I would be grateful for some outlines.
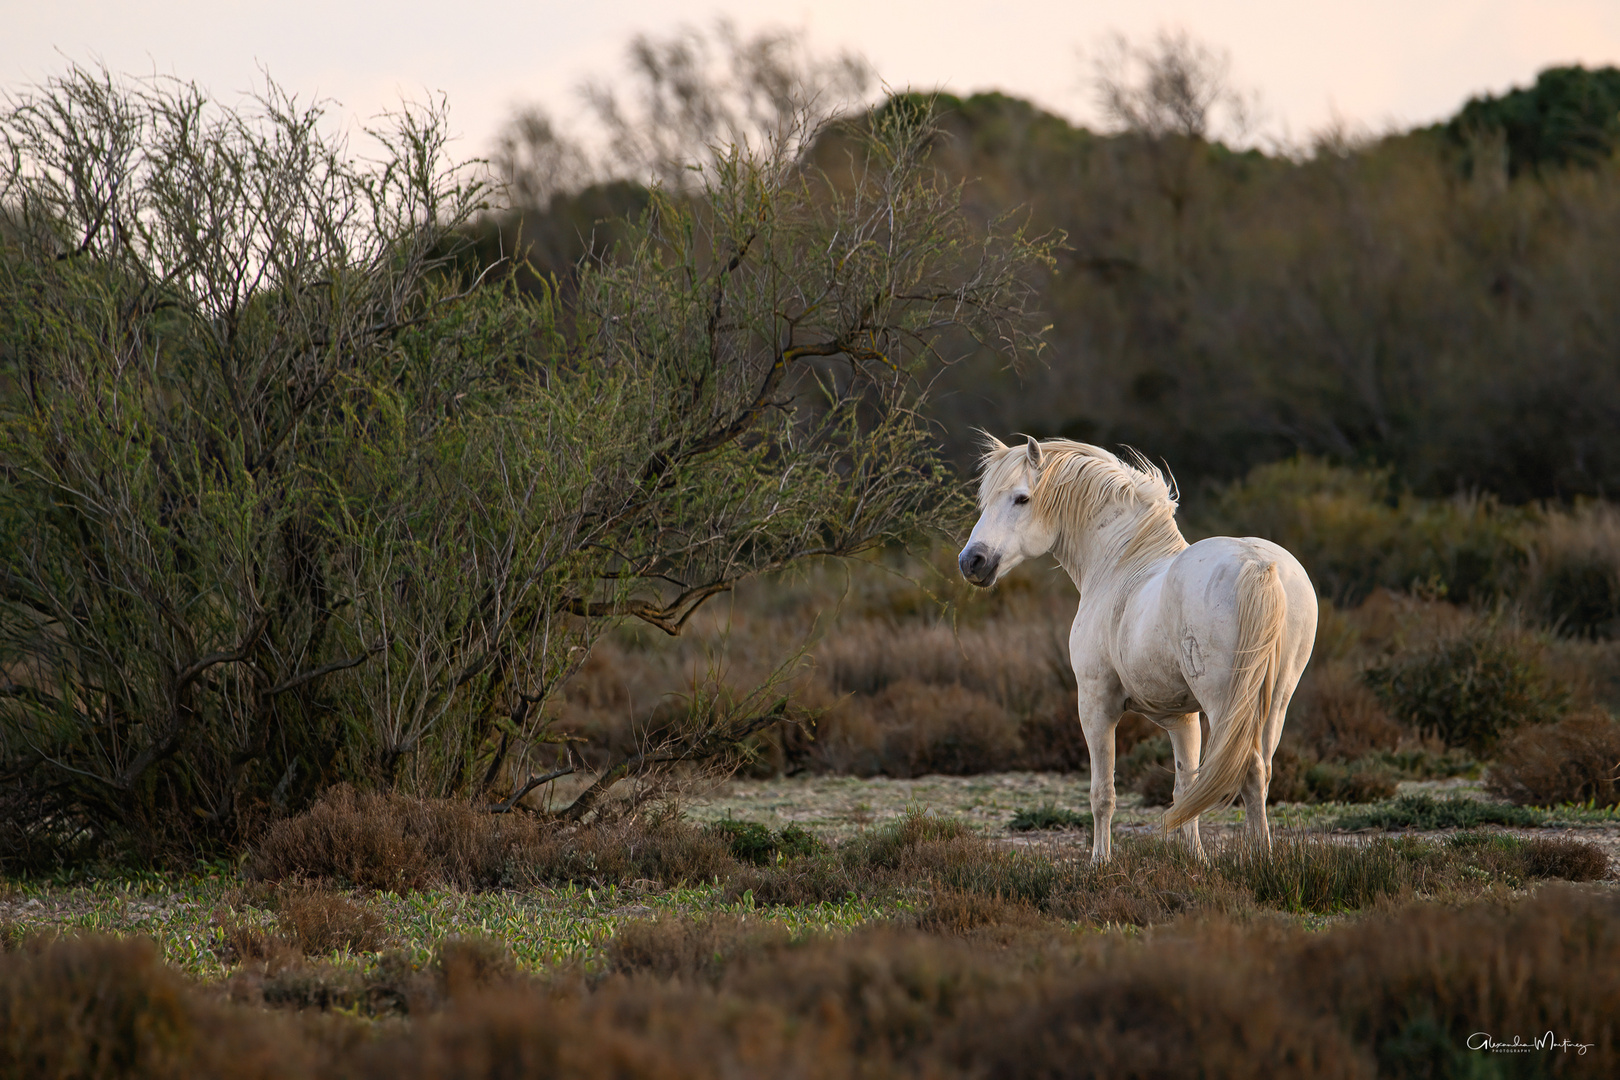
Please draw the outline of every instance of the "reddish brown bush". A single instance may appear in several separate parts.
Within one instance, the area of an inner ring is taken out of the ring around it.
[[[1324,658],[1309,666],[1290,705],[1285,732],[1287,738],[1310,756],[1322,760],[1354,760],[1381,751],[1394,751],[1403,739],[1413,735],[1387,713],[1372,690],[1347,666]]]
[[[0,956],[0,1077],[187,1078],[196,1076],[293,1077],[313,1075],[317,1056],[312,1045],[282,1018],[230,1009],[197,992],[178,972],[164,965],[149,939],[87,938],[41,942]]]
[[[254,853],[250,868],[261,878],[335,881],[379,889],[404,890],[446,885],[463,888],[490,887],[505,883],[622,882],[645,878],[668,883],[707,880],[736,866],[725,839],[678,820],[620,819],[579,826],[537,819],[525,814],[493,815],[455,802],[363,793],[342,786],[327,794],[306,813],[274,824]]]
[[[1564,887],[1547,889],[1507,913],[1489,904],[1459,910],[1441,905],[1415,907],[1397,915],[1353,923],[1333,933],[1307,936],[1295,943],[1285,967],[1284,991],[1309,996],[1313,1009],[1335,1016],[1357,1044],[1375,1053],[1383,1075],[1432,1076],[1482,1074],[1489,1059],[1467,1050],[1468,1036],[1481,1031],[1510,1044],[1516,1035],[1527,1043],[1547,1033],[1591,1046],[1585,1053],[1546,1051],[1528,1057],[1525,1073],[1603,1076],[1620,1074],[1620,1033],[1613,1021],[1620,1012],[1620,906],[1613,897]]]
[[[466,888],[499,884],[503,871],[519,850],[535,841],[537,825],[523,815],[492,815],[457,801],[418,799],[385,793],[362,793],[344,785],[329,790],[306,813],[274,823],[256,847],[250,867],[261,878],[274,881],[296,876],[341,881],[372,888],[402,890],[446,883]]]
[[[1549,806],[1564,803],[1594,802],[1602,807],[1620,805],[1620,725],[1600,713],[1568,718],[1555,724],[1524,728],[1512,734],[1499,748],[1498,759],[1487,775],[1487,789],[1519,805]]]
[[[382,950],[388,939],[383,919],[371,909],[330,891],[317,888],[294,888],[282,892],[278,900],[281,927],[305,955],[320,955],[342,950],[357,952],[372,952]]]
[[[1522,866],[1527,877],[1566,880],[1575,882],[1601,880],[1609,875],[1609,860],[1603,849],[1595,843],[1567,837],[1537,837],[1526,839],[1519,851]]]

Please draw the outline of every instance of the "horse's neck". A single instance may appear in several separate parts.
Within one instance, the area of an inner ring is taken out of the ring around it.
[[[1140,584],[1152,567],[1171,555],[1169,548],[1175,548],[1177,552],[1187,546],[1177,530],[1174,539],[1166,537],[1164,543],[1151,545],[1139,553],[1132,553],[1132,542],[1143,523],[1128,516],[1104,528],[1087,527],[1077,536],[1060,535],[1055,551],[1059,561],[1084,599],[1094,600],[1128,591]]]

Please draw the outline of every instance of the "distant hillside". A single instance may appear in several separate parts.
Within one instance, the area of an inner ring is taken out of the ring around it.
[[[934,155],[945,174],[964,180],[978,217],[1025,214],[1032,229],[1066,232],[1069,245],[1041,289],[1052,326],[1045,365],[1014,373],[984,349],[937,377],[932,405],[950,454],[965,465],[973,457],[971,427],[1130,444],[1167,461],[1186,485],[1238,476],[1257,463],[1305,452],[1344,462],[1391,466],[1398,481],[1424,494],[1479,487],[1515,502],[1620,491],[1620,169],[1615,158],[1614,102],[1620,72],[1565,68],[1545,72],[1534,88],[1469,103],[1451,123],[1367,143],[1324,147],[1302,161],[1177,137],[1098,136],[1015,98],[994,94],[935,100],[943,130]],[[536,260],[565,279],[594,221],[640,204],[629,189],[593,189],[528,215],[524,233],[541,239]],[[836,165],[837,146],[822,144],[819,157]]]

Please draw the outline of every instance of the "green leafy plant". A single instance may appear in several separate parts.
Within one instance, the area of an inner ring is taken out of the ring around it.
[[[807,131],[761,148],[717,147],[690,191],[655,193],[614,254],[583,267],[571,299],[521,292],[505,266],[468,277],[460,245],[488,193],[447,155],[443,109],[408,110],[369,132],[376,152],[361,158],[323,130],[321,114],[271,85],[246,109],[223,109],[191,85],[162,80],[131,84],[77,69],[9,102],[0,123],[0,541],[4,551],[0,654],[8,674],[0,707],[0,851],[28,861],[56,857],[71,842],[129,842],[146,853],[232,843],[338,782],[480,799],[510,811],[532,790],[583,768],[554,734],[548,703],[605,629],[630,618],[676,634],[704,602],[751,576],[816,556],[848,556],[954,520],[963,507],[944,478],[920,404],[922,368],[984,344],[1016,355],[1035,344],[1023,306],[1050,245],[1003,221],[978,228],[963,214],[959,190],[928,167],[929,117],[894,114],[844,129],[842,171],[818,170],[801,157]],[[783,721],[782,667],[753,689],[697,684],[674,722],[604,766],[563,816],[583,819],[618,780],[697,762],[736,762],[755,732]]]

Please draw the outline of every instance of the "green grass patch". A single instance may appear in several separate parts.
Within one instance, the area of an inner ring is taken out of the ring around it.
[[[1291,912],[1329,913],[1367,908],[1381,898],[1398,896],[1416,885],[1414,853],[1387,841],[1367,843],[1335,843],[1305,834],[1285,833],[1275,837],[1270,851],[1235,845],[1216,857],[1213,865],[1231,881],[1248,889],[1260,906]]]
[[[1036,807],[1017,810],[1008,824],[1009,829],[1015,832],[1070,829],[1089,830],[1093,825],[1093,816],[1088,812],[1078,812],[1058,807],[1055,803],[1047,803]]]
[[[310,956],[366,971],[401,955],[415,964],[427,964],[445,939],[490,938],[506,944],[521,968],[538,970],[576,961],[590,966],[623,924],[646,917],[736,913],[766,918],[796,936],[819,931],[840,931],[906,914],[911,906],[894,896],[842,894],[825,900],[759,909],[750,896],[730,896],[721,882],[643,891],[613,885],[476,891],[429,889],[398,893],[356,889],[327,890],[375,920],[378,949],[356,950],[343,945]],[[106,934],[122,938],[145,936],[153,939],[163,960],[199,980],[216,981],[227,977],[240,961],[232,935],[243,926],[294,937],[286,905],[271,888],[215,868],[193,873],[81,877],[71,882],[28,880],[0,883],[0,897],[11,914],[0,919],[0,937],[12,942],[39,935]]]
[[[1392,801],[1346,812],[1335,818],[1334,827],[1345,830],[1374,829],[1409,829],[1436,830],[1454,828],[1470,829],[1488,825],[1523,827],[1534,827],[1544,825],[1548,816],[1544,811],[1456,796],[1440,799],[1420,793],[1400,796]]]

